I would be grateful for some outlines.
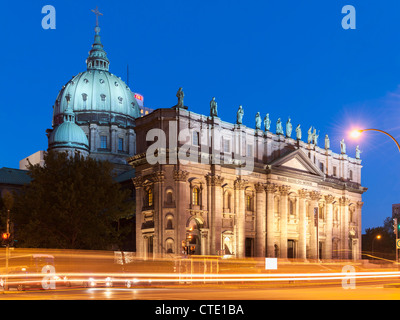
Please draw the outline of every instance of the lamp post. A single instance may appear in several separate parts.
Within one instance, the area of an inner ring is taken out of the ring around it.
[[[356,129],[354,130],[350,133],[351,137],[356,138],[358,138],[363,132],[368,131],[376,131],[384,134],[390,137],[395,143],[400,153],[400,145],[398,141],[391,135],[383,130],[375,129],[369,128],[371,129]],[[397,218],[396,220],[396,229],[397,229],[395,233],[396,235],[396,263],[398,260],[398,254],[397,243],[398,235],[397,222]],[[375,240],[374,238],[373,242]]]
[[[396,139],[393,136],[386,132],[378,129],[356,129],[351,132],[351,136],[354,138],[358,138],[363,132],[368,131],[375,131],[380,132],[390,137],[396,144],[398,148],[398,149],[400,153],[400,145]]]

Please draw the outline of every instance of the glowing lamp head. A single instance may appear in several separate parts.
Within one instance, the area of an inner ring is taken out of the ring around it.
[[[377,237],[376,237],[378,240],[381,239],[381,235],[377,235]]]
[[[350,133],[350,136],[355,139],[359,138],[362,132],[362,130],[356,129],[354,130]]]

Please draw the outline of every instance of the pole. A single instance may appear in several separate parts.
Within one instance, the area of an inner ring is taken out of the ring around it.
[[[7,239],[6,248],[6,268],[5,272],[6,274],[5,281],[5,285],[4,287],[7,292],[8,288],[8,275],[9,257],[9,239]],[[7,234],[9,234],[9,225],[10,215],[10,211],[11,210],[7,209],[7,230]]]

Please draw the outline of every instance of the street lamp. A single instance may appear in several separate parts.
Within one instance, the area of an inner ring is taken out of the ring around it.
[[[372,246],[371,250],[372,252],[372,256],[374,253],[374,242],[376,239],[379,240],[381,239],[381,235],[377,235],[372,241]]]
[[[400,152],[400,146],[396,139],[393,136],[386,132],[378,129],[354,129],[350,134],[351,137],[354,138],[359,138],[364,131],[375,131],[383,133],[391,138],[396,144],[398,148],[399,152]]]

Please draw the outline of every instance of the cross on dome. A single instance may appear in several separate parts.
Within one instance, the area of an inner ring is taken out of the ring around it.
[[[98,18],[101,14],[102,17],[103,14],[99,12],[98,8],[96,5],[96,9],[92,10],[94,9],[90,10],[95,13],[96,17],[96,27],[99,27]]]

